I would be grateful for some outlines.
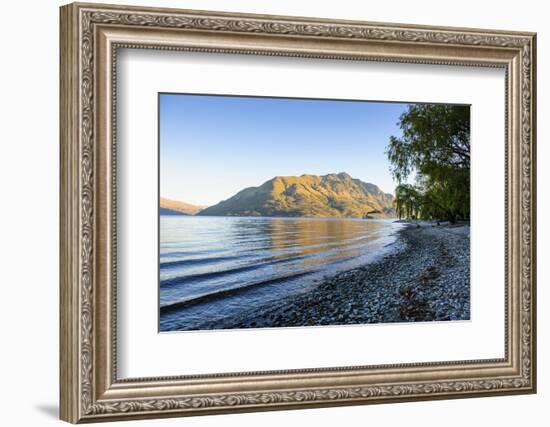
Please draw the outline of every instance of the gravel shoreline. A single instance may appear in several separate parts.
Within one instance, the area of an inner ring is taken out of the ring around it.
[[[409,224],[398,232],[397,251],[379,261],[356,269],[341,273],[324,280],[312,290],[263,307],[252,309],[235,318],[223,320],[223,324],[209,324],[207,329],[221,329],[355,324],[424,321],[470,320],[470,228],[466,225],[437,225],[433,223],[422,222]]]

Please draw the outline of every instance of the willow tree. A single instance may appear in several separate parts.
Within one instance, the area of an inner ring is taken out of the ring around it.
[[[407,204],[405,199],[400,200],[399,188],[404,185],[411,175],[416,176],[416,185],[413,186],[415,202],[418,207],[415,217],[445,219],[452,221],[459,219],[469,219],[470,211],[470,123],[469,106],[425,104],[411,104],[400,117],[398,124],[402,132],[402,137],[391,136],[386,152],[391,165],[391,172],[399,184],[396,194],[396,204]],[[413,193],[409,187],[406,192],[401,191],[401,197],[410,197]]]
[[[415,218],[419,217],[422,209],[423,194],[421,194],[415,186],[408,184],[401,184],[396,187],[396,196],[394,201],[395,205],[396,213],[399,218],[407,217],[408,218]]]

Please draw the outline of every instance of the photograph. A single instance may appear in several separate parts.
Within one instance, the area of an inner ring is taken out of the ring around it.
[[[470,320],[470,105],[173,93],[158,93],[159,176],[159,332],[261,328],[273,328],[405,322],[460,321]]]

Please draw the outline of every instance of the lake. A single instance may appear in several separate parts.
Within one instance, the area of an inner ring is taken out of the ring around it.
[[[247,311],[312,288],[325,277],[375,261],[391,251],[391,245],[396,239],[395,232],[403,226],[391,219],[289,218],[245,217],[225,217],[160,215],[159,279],[160,331],[172,331],[210,329],[209,324],[215,322],[219,325],[224,318],[246,315]]]

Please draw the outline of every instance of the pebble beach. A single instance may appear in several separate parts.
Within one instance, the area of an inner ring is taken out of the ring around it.
[[[223,325],[209,324],[207,329],[219,329],[336,325],[379,323],[466,320],[470,320],[470,225],[454,225],[431,222],[412,222],[399,231],[394,251],[379,261],[323,279],[310,291],[280,300],[267,306],[253,308],[232,319],[224,319]]]

